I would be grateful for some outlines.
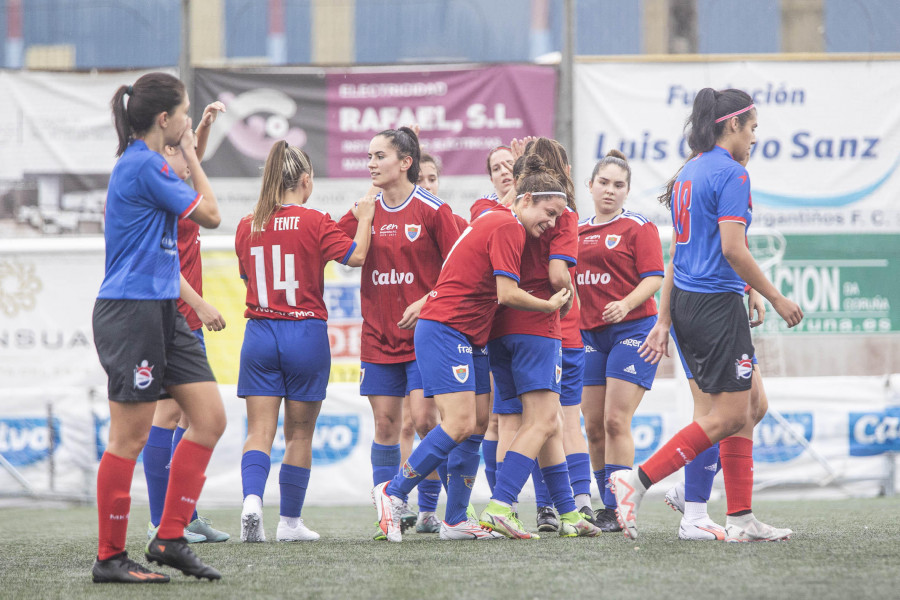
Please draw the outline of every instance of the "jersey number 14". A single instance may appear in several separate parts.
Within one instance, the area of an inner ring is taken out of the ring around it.
[[[282,257],[280,245],[273,245],[271,249],[272,253],[272,286],[274,290],[283,290],[285,293],[287,306],[297,307],[296,291],[299,287],[299,283],[296,279],[294,258],[294,254],[285,254],[284,259],[284,267],[282,279]],[[264,252],[265,248],[261,246],[250,247],[250,252],[255,260],[254,268],[256,277],[257,297],[259,307],[269,308]]]

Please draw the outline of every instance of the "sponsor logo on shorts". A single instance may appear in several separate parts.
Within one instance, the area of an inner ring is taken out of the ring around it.
[[[585,352],[588,353],[593,352],[597,352],[597,351],[593,346],[586,344],[585,345]]]
[[[633,375],[637,375],[637,372],[635,367],[633,363],[624,369],[624,373],[628,373]]]
[[[850,456],[871,456],[891,451],[900,453],[900,407],[890,407],[882,411],[850,413],[849,418],[849,428]]]
[[[483,356],[488,356],[489,354],[487,346],[483,346],[479,348],[480,352]]]
[[[562,368],[560,365],[556,365],[555,370],[555,379],[557,384],[560,383],[561,379],[562,372]]]
[[[438,293],[436,291],[432,290],[429,294],[430,297],[437,297]]]
[[[736,375],[736,379],[751,379],[753,368],[752,361],[745,353],[741,358],[735,361]]]
[[[813,414],[809,412],[797,412],[795,413],[781,413],[782,420],[774,418],[771,413],[766,415],[754,430],[753,456],[755,461],[768,463],[787,462],[802,455],[807,444],[813,439]]]
[[[609,234],[606,236],[605,243],[607,249],[612,249],[616,247],[619,243],[621,239],[621,235]]]
[[[403,477],[409,479],[413,479],[419,477],[419,475],[410,465],[408,461],[402,465],[401,472]]]
[[[473,352],[472,347],[470,346],[465,346],[459,343],[457,347],[458,353],[468,354],[472,354]]]
[[[461,383],[465,383],[468,379],[469,375],[469,365],[457,365],[451,367],[453,375],[457,381]]]
[[[153,380],[152,369],[153,371],[154,366],[148,364],[148,360],[143,360],[140,365],[135,366],[134,373],[134,380],[133,385],[134,389],[145,390],[150,386]]]
[[[626,346],[637,348],[641,346],[642,342],[638,339],[628,338],[630,339],[621,340],[619,343]]]
[[[407,239],[412,242],[419,238],[422,229],[421,225],[415,224],[405,224],[405,234]]]

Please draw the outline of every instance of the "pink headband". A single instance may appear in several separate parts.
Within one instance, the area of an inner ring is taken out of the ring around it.
[[[752,102],[750,105],[744,108],[729,114],[721,117],[715,120],[715,123],[719,123],[726,120],[730,118],[741,114],[755,108],[755,106]]]

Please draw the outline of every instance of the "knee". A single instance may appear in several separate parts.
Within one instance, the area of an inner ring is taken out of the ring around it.
[[[626,419],[622,415],[618,415],[614,413],[607,413],[605,421],[605,428],[606,436],[610,438],[616,438],[628,435],[629,437],[631,432],[630,425],[630,419]]]
[[[585,431],[588,441],[592,447],[597,447],[601,448],[605,446],[605,441],[606,431],[603,423],[596,420],[585,420]]]
[[[454,418],[445,420],[441,425],[444,432],[452,438],[455,442],[460,442],[466,439],[474,433],[476,428],[476,419],[474,414],[470,414],[459,415]]]
[[[424,439],[424,436],[428,434],[437,424],[437,416],[434,414],[428,414],[423,416],[415,422],[414,431],[418,433],[420,437]]]
[[[723,437],[727,437],[735,434],[742,430],[747,423],[749,416],[747,415],[729,415],[721,420],[720,425],[723,433]]]
[[[391,415],[375,415],[374,423],[375,433],[376,437],[380,439],[393,438],[399,434],[400,426],[398,420]]]

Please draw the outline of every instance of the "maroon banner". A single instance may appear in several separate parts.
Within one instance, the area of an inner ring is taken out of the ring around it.
[[[420,127],[420,141],[424,151],[439,157],[446,175],[473,175],[486,173],[485,158],[487,151],[516,137],[535,135],[554,136],[556,73],[552,67],[525,65],[500,65],[480,68],[424,71],[374,70],[330,71],[326,74],[328,114],[328,177],[368,177],[367,154],[370,139],[380,131],[416,124]]]

